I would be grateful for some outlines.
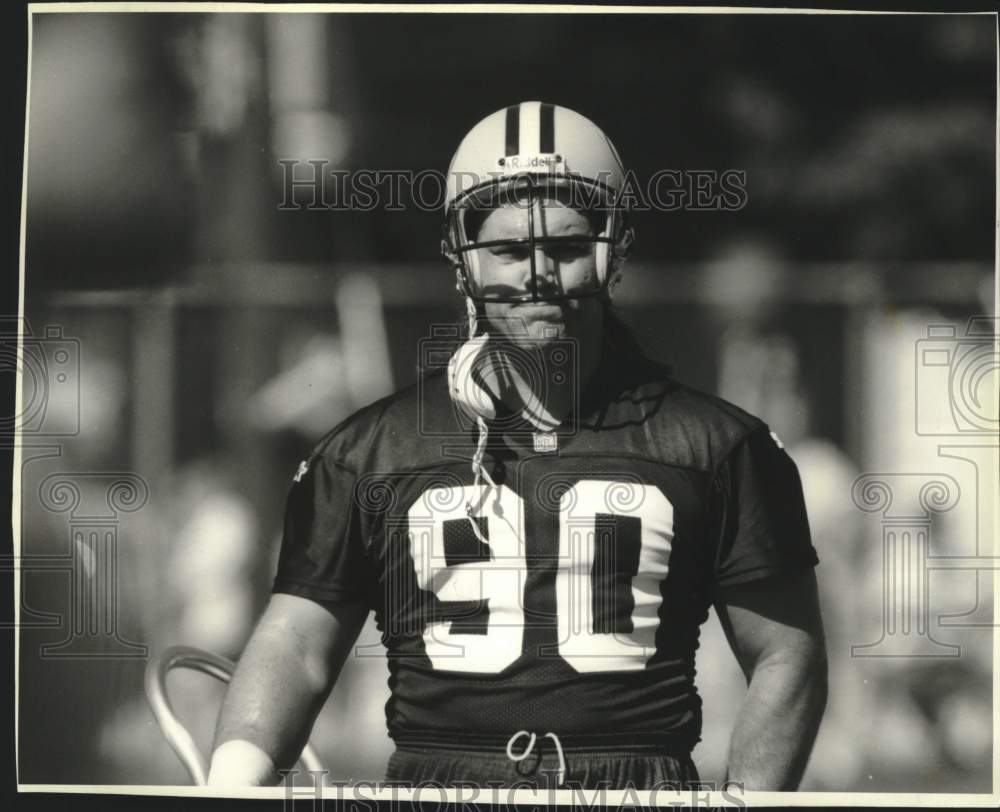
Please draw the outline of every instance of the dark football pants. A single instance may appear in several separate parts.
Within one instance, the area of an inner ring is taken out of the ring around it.
[[[540,741],[539,746],[527,757],[519,761],[512,761],[502,749],[484,750],[465,750],[425,747],[399,746],[389,759],[386,781],[409,786],[453,787],[460,784],[484,787],[519,787],[535,789],[559,789],[559,759],[556,750]],[[564,754],[565,770],[561,786],[567,788],[661,790],[687,789],[689,784],[698,781],[697,769],[689,756],[676,756],[653,752],[638,752],[630,750],[584,751],[565,750]]]

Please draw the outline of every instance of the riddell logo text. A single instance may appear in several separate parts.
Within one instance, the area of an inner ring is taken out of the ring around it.
[[[499,164],[509,170],[518,170],[543,167],[547,169],[552,168],[563,161],[559,156],[551,154],[535,154],[533,155],[512,155],[499,160]]]

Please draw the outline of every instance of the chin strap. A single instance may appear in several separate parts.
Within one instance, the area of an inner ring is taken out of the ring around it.
[[[488,438],[488,429],[485,421],[481,416],[476,419],[479,432],[477,447],[472,460],[471,465],[474,476],[473,488],[483,488],[479,502],[480,507],[486,501],[489,488],[496,489],[496,485],[483,464],[483,459]],[[478,540],[484,544],[488,544],[488,539],[483,536],[474,517],[475,508],[470,500],[466,502],[466,513],[474,533]]]
[[[488,351],[485,345],[489,338],[488,333],[477,337],[478,317],[475,302],[469,297],[465,297],[469,339],[466,345],[473,353],[467,360],[469,366],[465,381],[459,380],[458,358],[466,348],[461,348],[452,359],[455,366],[449,365],[450,390],[465,413],[474,418],[478,431],[477,446],[471,462],[471,467],[474,477],[473,488],[483,488],[479,502],[480,506],[484,504],[488,496],[488,489],[497,487],[483,463],[488,439],[488,427],[485,419],[495,417],[495,408],[489,395],[472,380],[475,359],[484,351]],[[488,544],[488,540],[482,534],[474,517],[475,509],[471,500],[466,502],[466,514],[476,538],[483,544]],[[466,391],[472,386],[473,392]]]
[[[542,432],[553,432],[559,423],[515,367],[500,357],[491,357],[490,336],[487,332],[478,336],[478,311],[471,297],[465,296],[468,325],[468,339],[452,356],[448,365],[448,383],[450,396],[462,412],[476,424],[478,432],[476,449],[471,462],[475,488],[498,488],[483,463],[489,434],[487,421],[497,417],[497,404],[491,386],[497,390],[496,397],[516,398],[522,417]],[[466,503],[466,511],[476,537],[482,543],[487,543],[473,517],[476,509],[471,500]],[[484,491],[479,501],[480,508],[485,502],[489,493]]]
[[[478,316],[476,306],[471,297],[467,296],[466,295],[465,300],[467,317],[468,333],[470,339],[474,337],[477,329],[478,329]]]

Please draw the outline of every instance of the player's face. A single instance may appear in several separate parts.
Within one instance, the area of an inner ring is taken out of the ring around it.
[[[479,262],[484,291],[495,290],[514,296],[536,292],[541,297],[554,294],[571,295],[574,290],[593,290],[598,284],[592,225],[585,215],[555,199],[537,199],[532,204],[536,236],[580,237],[580,242],[541,243],[535,246],[535,278],[533,282],[529,249],[525,244],[499,245],[479,250]],[[520,337],[535,341],[551,338],[581,337],[588,331],[600,330],[601,309],[598,297],[590,296],[553,302],[485,303],[485,313],[492,330],[516,341]],[[480,242],[524,238],[529,232],[529,210],[526,204],[501,206],[491,211],[484,220],[476,239]]]

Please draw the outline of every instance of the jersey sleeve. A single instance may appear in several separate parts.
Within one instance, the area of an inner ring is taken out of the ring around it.
[[[713,494],[719,531],[714,566],[715,587],[723,587],[750,581],[786,570],[816,566],[818,557],[812,544],[800,478],[795,464],[764,424],[744,438],[720,465],[713,483]]]
[[[281,547],[272,591],[308,598],[322,604],[358,602],[373,606],[375,575],[365,546],[360,515],[354,493],[357,476],[353,471],[320,455],[314,455],[305,463],[308,467],[293,483],[287,499]]]

